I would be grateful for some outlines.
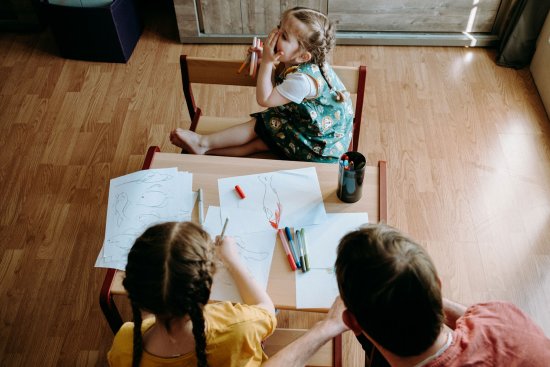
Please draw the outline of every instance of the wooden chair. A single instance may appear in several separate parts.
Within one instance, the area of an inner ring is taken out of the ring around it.
[[[204,116],[201,109],[196,104],[191,85],[192,83],[202,84],[255,87],[256,79],[251,77],[245,72],[238,74],[237,72],[242,62],[241,60],[234,60],[193,57],[181,55],[180,60],[181,73],[183,86],[183,91],[191,120],[190,130],[202,134],[206,134],[251,120],[248,114],[242,117],[222,117]],[[351,95],[356,95],[355,106],[355,114],[353,124],[353,136],[349,147],[349,151],[356,151],[358,147],[365,89],[366,73],[366,65],[357,67],[341,66],[332,66]]]
[[[306,366],[315,367],[342,367],[342,336],[339,335],[327,343],[316,352],[307,362]],[[277,328],[273,334],[264,342],[264,350],[267,355],[271,356],[304,334],[308,330],[302,329],[293,329]]]

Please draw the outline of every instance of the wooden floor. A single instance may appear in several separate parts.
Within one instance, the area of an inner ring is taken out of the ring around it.
[[[98,306],[99,290],[105,271],[93,267],[103,240],[109,179],[140,169],[148,145],[159,145],[163,151],[178,152],[168,141],[168,132],[177,126],[187,126],[178,63],[179,54],[242,58],[247,46],[183,45],[178,42],[173,10],[163,5],[149,6],[145,30],[128,64],[97,63],[67,60],[57,56],[57,48],[49,30],[38,34],[0,33],[0,182],[3,192],[0,201],[0,366],[103,366],[112,336]],[[493,50],[460,48],[338,46],[334,56],[334,65],[368,65],[367,92],[360,148],[372,165],[379,160],[388,160],[389,200],[389,223],[404,230],[427,247],[439,269],[445,296],[464,303],[501,299],[514,302],[550,334],[550,124],[528,70],[519,71],[495,66]],[[253,94],[234,89],[211,94],[210,110],[223,114],[245,114],[256,108]],[[346,366],[360,365],[353,353],[346,360]],[[307,322],[307,315],[295,322]]]

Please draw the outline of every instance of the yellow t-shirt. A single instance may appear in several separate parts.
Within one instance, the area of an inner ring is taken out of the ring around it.
[[[265,340],[274,330],[276,326],[276,317],[261,307],[239,304],[233,304],[229,302],[220,302],[206,305],[204,310],[207,360],[210,367],[247,367],[260,366],[267,358],[261,346],[261,341]],[[133,351],[133,333],[134,323],[128,321],[121,328],[116,335],[111,349],[108,353],[108,359],[110,367],[122,367],[131,366]],[[154,356],[144,349],[140,367],[174,366],[181,367],[194,367],[198,364],[194,352],[171,358]],[[154,318],[143,319],[142,328],[143,334],[156,323]]]

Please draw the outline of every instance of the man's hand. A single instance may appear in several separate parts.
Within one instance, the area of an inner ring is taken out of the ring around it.
[[[327,323],[327,326],[329,326],[331,331],[335,336],[340,334],[350,329],[344,323],[342,315],[346,308],[340,296],[337,296],[330,309],[327,316],[323,322]]]

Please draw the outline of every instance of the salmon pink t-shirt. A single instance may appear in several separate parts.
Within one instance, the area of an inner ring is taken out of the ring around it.
[[[442,355],[425,365],[425,367],[502,366],[513,366],[546,367],[550,366],[550,339],[544,333],[530,318],[514,305],[504,302],[491,302],[489,303],[477,304],[468,308],[463,316],[458,319],[454,330],[452,343]]]

